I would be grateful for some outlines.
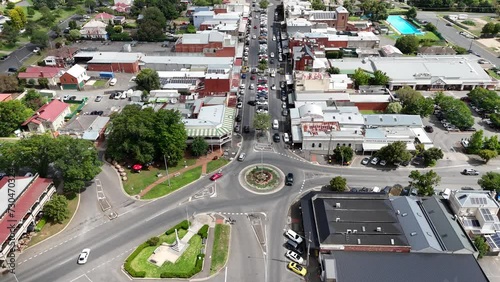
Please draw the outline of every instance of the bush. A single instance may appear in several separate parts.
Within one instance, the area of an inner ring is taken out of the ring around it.
[[[475,22],[470,20],[464,20],[462,23],[462,24],[470,26],[476,26]]]
[[[208,237],[208,232],[209,226],[207,225],[205,225],[201,228],[200,229],[197,234],[202,238],[205,239]]]
[[[188,220],[184,220],[176,225],[165,232],[167,236],[175,232],[176,229],[183,229],[187,230],[188,229],[190,224]]]
[[[149,244],[149,246],[156,246],[159,242],[159,237],[153,237],[149,239],[148,238],[147,244]]]
[[[125,260],[124,269],[133,277],[137,277],[144,278],[146,274],[145,271],[137,271],[131,267],[131,263],[134,258],[145,248],[149,246],[150,246],[147,241],[137,247],[135,251]]]
[[[47,221],[47,219],[45,216],[41,218],[37,224],[35,228],[35,231],[38,232],[42,230]]]
[[[113,41],[129,41],[131,40],[131,36],[127,33],[125,32],[123,33],[114,33],[110,35],[110,40]]]

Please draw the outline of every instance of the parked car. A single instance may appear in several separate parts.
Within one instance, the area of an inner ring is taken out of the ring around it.
[[[368,157],[364,158],[361,162],[361,164],[366,165],[370,162],[370,159]]]
[[[379,158],[377,157],[373,157],[375,158],[371,159],[370,163],[373,165],[377,165],[379,161]]]
[[[116,85],[117,81],[117,79],[116,78],[112,78],[109,83],[110,86],[112,86]]]
[[[429,133],[432,133],[434,131],[432,126],[428,125],[424,127],[424,130]]]
[[[77,263],[80,264],[85,264],[87,261],[90,253],[90,249],[88,248],[84,249],[83,249],[78,258],[78,259]]]
[[[242,108],[243,105],[242,102],[238,102],[237,105],[238,110],[239,109]]]
[[[290,239],[285,243],[286,248],[289,250],[291,250],[301,255],[303,254],[303,251],[299,244],[298,244],[294,241]]]
[[[385,166],[387,163],[387,161],[385,160],[381,160],[379,164],[382,166]]]
[[[287,109],[283,109],[282,111],[282,115],[286,117],[288,114],[288,113]]]
[[[304,263],[304,259],[298,254],[293,251],[289,250],[285,253],[285,257],[294,262],[298,264],[302,264]]]
[[[218,172],[216,173],[210,177],[210,180],[214,181],[222,177],[224,175],[220,172]]]
[[[279,129],[279,123],[277,119],[274,119],[273,121],[272,128],[275,129]],[[267,105],[267,102],[266,103]]]
[[[474,169],[464,169],[461,173],[464,175],[479,175],[479,172]]]
[[[245,133],[249,133],[250,131],[250,127],[247,125],[243,127],[243,132]]]
[[[294,262],[290,262],[287,267],[295,273],[299,275],[304,276],[308,273],[307,272],[306,268]]]
[[[285,236],[294,241],[298,244],[301,244],[303,242],[303,238],[300,236],[294,231],[290,229],[289,229],[285,232]]]
[[[287,143],[290,141],[289,136],[289,134],[285,132],[284,134],[283,132],[283,140],[286,144]]]

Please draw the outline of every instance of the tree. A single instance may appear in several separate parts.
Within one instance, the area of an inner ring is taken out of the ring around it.
[[[85,15],[86,13],[85,8],[84,8],[81,6],[77,6],[75,9],[74,13],[77,15]]]
[[[432,23],[428,23],[424,26],[427,31],[431,32],[435,32],[437,31],[437,27],[433,24]]]
[[[169,165],[175,165],[182,159],[186,145],[187,135],[181,115],[178,111],[170,110],[160,110],[156,112],[151,108],[142,109],[136,105],[128,105],[123,109],[121,113],[112,117],[112,130],[108,138],[107,155],[114,160],[123,160],[128,159],[145,164],[154,160],[163,160],[164,156],[167,158]]]
[[[444,155],[441,149],[434,147],[423,151],[424,165],[427,166],[431,166],[435,165],[436,161],[441,159],[445,156]]]
[[[412,20],[416,18],[417,16],[417,9],[416,11],[415,7],[411,7],[406,13],[407,14],[405,14],[408,19],[412,19]]]
[[[478,185],[484,190],[486,190],[500,192],[500,173],[490,171],[483,175],[482,176],[478,181]]]
[[[259,3],[260,8],[265,9],[267,9],[269,5],[269,2],[266,0],[261,0]]]
[[[0,75],[0,92],[14,92],[18,90],[18,86],[19,86],[17,78],[14,76],[4,75]]]
[[[486,137],[484,139],[484,148],[498,152],[500,151],[500,143],[498,139],[498,135],[494,135],[488,138],[489,137]]]
[[[74,30],[70,30],[69,32],[66,36],[66,38],[70,41],[74,41],[78,40],[81,36],[81,35],[79,30],[73,29]]]
[[[21,124],[25,121],[33,114],[33,110],[29,109],[18,100],[13,100],[0,103],[0,116],[2,120],[0,123],[0,137],[7,137],[13,134],[14,131],[19,128]]]
[[[500,127],[500,114],[494,113],[493,112],[490,116],[490,120],[495,127]]]
[[[490,162],[488,161],[490,160],[497,157],[498,155],[497,151],[493,150],[485,149],[483,149],[479,151],[478,156],[482,158],[485,162],[486,163]]]
[[[2,31],[2,37],[6,42],[6,43],[10,45],[14,45],[18,40],[19,34],[19,30],[16,29],[12,24],[6,23]]]
[[[196,32],[196,27],[192,24],[188,24],[188,26],[186,28],[186,33],[191,34],[195,34]]]
[[[489,90],[484,88],[479,87],[467,93],[467,95],[473,104],[487,112],[491,113],[500,110],[500,98],[496,92],[496,91]]]
[[[481,31],[482,34],[489,35],[494,35],[495,33],[495,24],[492,22],[488,22],[488,23],[484,25]]]
[[[9,10],[9,16],[11,20],[10,24],[17,30],[19,30],[23,29],[24,25],[19,14],[16,10],[12,9],[13,10]]]
[[[410,152],[407,150],[407,146],[405,142],[401,141],[397,141],[383,147],[378,151],[377,151],[376,155],[382,159],[387,161],[390,164],[399,163],[410,160],[412,156]]]
[[[195,156],[200,156],[206,154],[208,150],[209,146],[205,139],[201,137],[195,137],[191,145],[191,151],[194,157]]]
[[[143,90],[150,92],[151,90],[160,89],[160,81],[159,76],[156,70],[147,68],[146,69],[142,69],[138,75],[136,77],[136,83],[138,87],[138,89]]]
[[[97,4],[95,0],[85,0],[84,2],[84,6],[89,8],[90,10],[94,10],[96,8]]]
[[[139,23],[138,27],[137,36],[139,40],[148,41],[160,41],[164,40],[165,36],[163,31],[166,26],[166,19],[164,14],[159,8],[155,7],[150,7],[146,9],[141,13],[145,16]]]
[[[48,83],[49,83],[47,78],[39,78],[38,81],[38,85],[39,83],[40,87],[44,88],[48,88]]]
[[[374,0],[366,0],[361,3],[360,7],[363,11],[364,15],[368,17],[370,20],[375,21],[382,21],[387,19],[388,15],[389,15],[387,10],[388,6],[388,4],[382,1]]]
[[[41,96],[36,90],[30,89],[26,94],[22,101],[23,101],[24,105],[34,111],[36,111],[44,105],[47,101],[47,99]]]
[[[484,134],[483,130],[479,130],[479,131],[474,132],[469,139],[469,143],[467,148],[466,149],[467,153],[470,154],[477,154],[483,148],[484,140]]]
[[[44,205],[43,209],[44,213],[49,219],[51,221],[55,223],[61,223],[66,219],[69,217],[68,201],[67,200],[65,196],[61,195],[53,195],[51,199]]]
[[[414,35],[407,35],[400,37],[396,40],[395,47],[399,49],[402,53],[407,54],[413,54],[418,50],[419,44],[419,39]]]
[[[42,16],[40,20],[40,23],[45,26],[52,26],[52,25],[55,21],[56,18],[52,12],[47,6],[44,6],[39,9],[39,11]]]
[[[371,78],[370,79],[370,85],[379,85],[384,86],[388,85],[389,81],[389,77],[383,72],[379,70],[376,70],[373,75],[375,75]]]
[[[333,151],[334,156],[337,162],[341,163],[342,165],[351,161],[354,155],[354,152],[352,148],[347,146],[337,146]]]
[[[452,46],[452,47],[458,55],[459,54],[467,54],[467,49],[456,45]]]
[[[389,103],[385,111],[388,114],[399,114],[401,112],[402,108],[402,107],[401,103],[397,102],[393,102]]]
[[[344,178],[340,176],[339,176],[332,178],[330,181],[330,187],[333,191],[338,192],[344,192],[347,186],[347,180]]]
[[[77,4],[77,0],[66,0],[66,7],[69,9],[73,9]]]
[[[20,17],[22,23],[22,27],[24,28],[26,23],[27,23],[27,16],[25,11],[23,7],[17,6],[13,9],[16,11],[17,11]]]
[[[43,48],[47,47],[48,45],[49,38],[47,32],[45,32],[41,30],[35,30],[31,36],[30,42]]]
[[[256,113],[254,117],[253,126],[256,130],[265,131],[269,129],[271,125],[271,116],[267,113]]]
[[[432,114],[432,113],[434,109],[434,102],[432,99],[428,99],[424,97],[420,94],[420,95],[407,100],[403,103],[403,106],[402,113],[414,115],[419,115],[422,117],[426,117]]]
[[[485,256],[488,252],[489,250],[489,246],[486,242],[484,238],[480,236],[478,236],[474,238],[474,244],[478,251],[478,258],[480,259]]]
[[[113,27],[113,31],[116,33],[122,33],[123,31],[123,27],[120,25],[116,25]]]
[[[29,19],[30,18],[34,16],[35,12],[35,11],[33,7],[34,6],[27,6],[27,11]]]
[[[70,22],[69,20],[68,27],[71,29],[69,30],[76,29],[78,28],[78,26],[75,20],[71,20]]]
[[[494,32],[494,34],[498,34],[500,31],[500,23],[495,23]]]
[[[416,99],[422,95],[421,93],[408,86],[405,86],[397,90],[396,91],[396,97],[400,99],[400,100],[403,104],[407,102],[408,102],[408,100]]]
[[[438,104],[440,106],[441,110],[448,121],[452,124],[460,128],[466,128],[470,127],[474,124],[474,120],[470,111],[470,110],[466,104],[460,100],[454,98],[449,96],[439,95],[438,99],[434,99]]]
[[[261,60],[260,62],[259,60],[258,69],[262,71],[263,71],[267,69],[268,67],[267,61],[265,60]]]
[[[439,175],[435,171],[431,170],[423,174],[421,174],[419,170],[415,170],[410,172],[409,178],[413,180],[409,181],[410,186],[418,189],[418,194],[422,196],[432,196],[434,193],[434,187],[439,184],[441,179]]]
[[[356,69],[354,74],[352,75],[352,79],[354,79],[355,87],[358,88],[359,88],[360,85],[368,85],[370,80],[370,76],[363,70],[358,68],[359,69]]]
[[[326,72],[330,74],[338,74],[340,73],[340,69],[336,67],[331,67],[327,69],[326,68]]]
[[[313,10],[326,10],[326,7],[324,3],[320,0],[314,0],[311,2],[311,6]]]

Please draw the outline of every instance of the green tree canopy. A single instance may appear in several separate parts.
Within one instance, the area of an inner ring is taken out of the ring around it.
[[[49,38],[48,33],[41,30],[34,30],[32,34],[30,40],[30,42],[43,48],[47,47],[48,46]]]
[[[208,144],[203,137],[195,137],[191,145],[191,149],[192,155],[197,157],[202,155],[206,154],[209,148],[209,146]]]
[[[142,69],[138,75],[136,77],[136,83],[138,87],[138,89],[143,90],[149,91],[157,89],[160,89],[160,81],[159,76],[156,70],[148,68],[144,69]]]
[[[253,126],[256,130],[259,130],[264,131],[269,130],[269,129],[271,125],[271,116],[267,113],[256,113],[254,117]]]
[[[352,159],[354,155],[354,152],[352,148],[347,146],[338,146],[333,150],[333,154],[334,156],[336,161],[341,164],[350,162]]]
[[[401,103],[397,102],[392,102],[390,103],[389,103],[385,111],[388,114],[398,114],[402,111],[402,107]]]
[[[29,108],[24,105],[21,101],[17,100],[13,100],[0,103],[0,116],[2,121],[0,123],[0,137],[7,137],[13,134],[14,131],[20,127],[22,123],[28,119],[34,112]]]
[[[360,7],[363,11],[363,14],[367,16],[373,21],[381,21],[386,20],[389,14],[387,10],[389,5],[385,2],[376,0],[366,0],[361,3]]]
[[[490,162],[488,161],[490,160],[497,157],[498,155],[497,151],[493,150],[485,149],[479,151],[478,156],[482,158],[485,162],[486,163]]]
[[[489,90],[484,88],[478,87],[467,94],[472,103],[478,107],[485,110],[487,112],[492,113],[500,109],[500,96],[495,92],[497,91]]]
[[[324,1],[318,0],[312,0],[311,4],[311,8],[314,10],[326,10],[326,7],[324,3],[322,2]]]
[[[331,67],[327,69],[326,68],[326,72],[330,74],[338,74],[340,73],[340,69],[336,67]]]
[[[500,192],[500,173],[491,171],[483,175],[482,176],[478,181],[478,185],[484,190],[486,190]]]
[[[175,165],[182,159],[186,146],[187,134],[179,112],[172,110],[160,110],[156,112],[150,108],[142,109],[138,106],[134,105],[129,105],[124,108],[120,114],[116,115],[112,118],[112,130],[108,138],[107,155],[116,160],[123,160],[127,159],[142,163],[146,163],[156,160],[163,160],[163,156],[166,156],[169,165]]]
[[[30,89],[26,94],[23,99],[22,101],[26,107],[30,108],[31,110],[36,111],[40,108],[47,102],[47,98],[41,96],[40,93],[33,89]]]
[[[424,164],[426,166],[431,166],[435,165],[436,161],[441,159],[445,156],[444,155],[441,149],[434,147],[428,149],[423,152]]]
[[[145,9],[142,13],[144,17],[139,23],[138,26],[137,36],[139,40],[148,41],[163,41],[165,38],[164,29],[166,26],[166,19],[164,13],[157,7],[150,7]]]
[[[267,9],[269,5],[269,2],[266,0],[261,0],[259,3],[260,8],[265,9]]]
[[[478,253],[478,258],[480,259],[485,256],[488,252],[489,250],[489,246],[486,242],[484,238],[480,236],[476,236],[474,239],[474,244],[478,250],[479,254]]]
[[[481,31],[482,34],[485,34],[490,35],[495,34],[495,24],[492,22],[487,22],[483,27]]]
[[[359,88],[360,85],[368,85],[370,81],[370,75],[365,72],[364,70],[360,69],[356,69],[354,74],[352,76],[353,81],[354,79],[355,87],[358,88]]]
[[[51,199],[44,205],[43,209],[44,213],[48,218],[51,222],[57,223],[61,223],[66,219],[69,217],[68,201],[67,200],[65,196],[61,195],[53,195]]]
[[[438,105],[440,106],[441,110],[448,121],[459,128],[466,128],[470,127],[474,124],[474,120],[471,112],[467,105],[462,101],[449,96],[443,96],[439,101]]]
[[[409,87],[404,87],[396,90],[397,97],[399,98],[403,105],[401,112],[405,114],[419,115],[422,117],[426,117],[433,113],[434,107],[434,100],[425,98],[421,93]]]
[[[425,29],[430,32],[434,32],[438,30],[437,29],[435,25],[431,23],[428,23],[425,25]]]
[[[16,77],[17,76],[5,75],[0,75],[0,92],[14,92],[18,91],[18,81]]]
[[[66,37],[69,41],[74,41],[78,40],[81,36],[81,35],[80,31],[76,29],[71,29],[73,30],[70,30]]]
[[[406,13],[407,14],[405,14],[408,19],[415,19],[417,16],[417,11],[415,7],[411,7]]]
[[[396,40],[395,47],[397,47],[402,53],[407,54],[413,54],[418,50],[419,44],[419,39],[414,35],[407,35],[400,37]]]
[[[422,196],[430,196],[434,194],[434,187],[439,184],[441,178],[437,173],[432,170],[422,174],[419,170],[415,170],[410,173],[409,177],[412,181],[409,181],[410,186],[418,189],[418,194]]]
[[[381,148],[376,154],[379,157],[383,160],[385,160],[390,164],[399,163],[410,160],[412,156],[410,152],[407,150],[407,146],[405,142],[401,141],[397,141],[392,143]]]
[[[373,75],[374,76],[370,78],[370,85],[376,85],[387,86],[389,83],[389,77],[383,72],[379,70],[376,70]]]
[[[347,186],[347,180],[344,178],[340,176],[339,176],[332,178],[330,181],[330,189],[331,187],[332,191],[339,192],[343,192],[346,190]]]
[[[466,149],[467,153],[472,154],[477,154],[483,148],[484,140],[484,134],[483,130],[479,130],[475,132],[474,132],[469,139],[469,143],[467,148]]]

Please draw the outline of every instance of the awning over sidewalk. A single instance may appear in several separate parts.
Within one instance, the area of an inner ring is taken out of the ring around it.
[[[363,151],[369,151],[367,152],[373,151],[377,151],[381,149],[383,147],[389,144],[387,143],[364,143],[362,144],[363,148]],[[412,151],[416,150],[415,149],[415,145],[412,143],[407,143],[407,150]]]

